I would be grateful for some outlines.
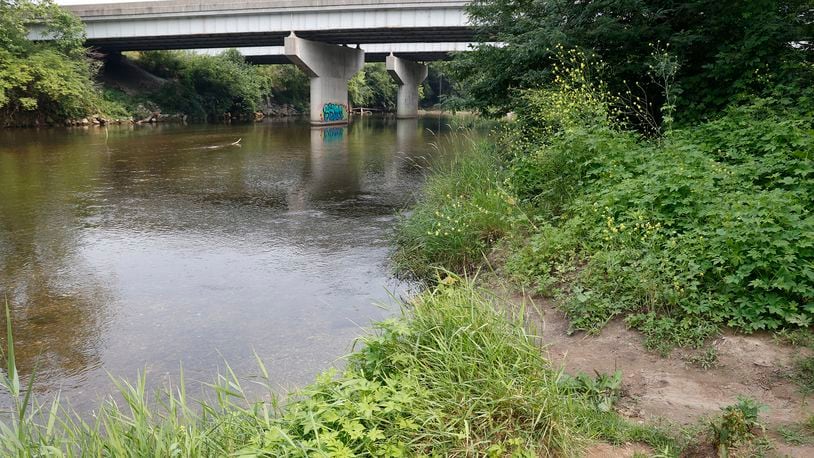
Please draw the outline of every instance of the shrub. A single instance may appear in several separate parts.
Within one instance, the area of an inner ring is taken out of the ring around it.
[[[292,64],[293,65],[284,65],[262,66],[259,70],[269,78],[271,82],[271,99],[278,104],[289,104],[293,106],[301,112],[307,112],[309,108],[309,100],[310,94],[309,79],[307,75]]]
[[[576,270],[580,260],[578,251],[581,226],[576,219],[571,219],[558,228],[545,221],[535,229],[526,241],[522,239],[517,242],[517,246],[511,246],[511,254],[507,260],[507,269],[518,282],[526,286],[533,285],[540,294],[551,296],[555,293],[557,284]]]
[[[710,425],[713,435],[713,439],[719,450],[719,456],[724,457],[729,456],[728,452],[730,448],[744,443],[754,437],[754,429],[761,426],[758,418],[761,411],[766,409],[764,406],[749,398],[738,396],[738,403],[722,408],[723,414],[718,418],[711,422]]]
[[[812,157],[814,153],[809,121],[773,112],[762,100],[752,106],[731,109],[725,116],[692,129],[673,130],[664,141],[639,140],[622,131],[575,129],[544,145],[521,160],[523,170],[537,180],[514,174],[517,192],[531,194],[541,214],[556,216],[508,265],[526,277],[546,278],[551,270],[545,261],[552,255],[539,238],[558,239],[580,234],[579,243],[567,251],[580,253],[581,269],[564,303],[576,329],[595,330],[616,315],[641,312],[663,314],[698,337],[709,335],[706,323],[736,327],[746,331],[810,325],[814,319],[814,218],[806,207],[814,198]],[[665,342],[656,333],[658,318],[632,320],[632,325],[653,332],[654,341]],[[550,178],[558,168],[567,179],[564,184]],[[676,343],[685,339],[668,339]]]
[[[374,108],[378,108],[387,111],[392,111],[396,105],[397,87],[390,76],[387,72],[383,63],[366,63],[361,71],[356,74],[348,83],[349,97],[349,101],[352,106]]]
[[[474,267],[496,238],[507,234],[509,251],[506,267],[513,277],[557,298],[571,320],[572,330],[596,331],[614,317],[629,316],[628,324],[646,333],[646,345],[663,353],[676,344],[697,346],[724,325],[747,332],[811,326],[814,322],[814,216],[809,209],[814,197],[814,139],[809,111],[812,99],[807,91],[777,98],[759,98],[747,105],[734,105],[718,118],[690,128],[667,131],[663,137],[643,138],[614,121],[614,103],[601,84],[592,83],[592,69],[576,54],[564,53],[564,65],[554,69],[556,86],[522,93],[517,122],[509,125],[494,150],[482,149],[476,154],[487,157],[430,178],[427,196],[400,228],[397,261],[427,275],[433,265],[458,270]],[[789,99],[796,99],[802,107],[791,110]],[[470,212],[493,205],[489,212]]]
[[[220,119],[225,113],[238,114],[246,114],[256,111],[264,97],[270,91],[271,81],[267,74],[245,62],[237,50],[228,50],[218,55],[214,56],[174,51],[156,51],[141,53],[136,62],[147,70],[169,79],[151,98],[156,100],[164,110],[185,113],[194,118],[206,120]]]
[[[0,126],[38,122],[52,122],[87,116],[99,108],[100,98],[93,84],[93,78],[99,66],[88,58],[84,46],[84,29],[80,20],[48,0],[23,0],[0,3]],[[52,40],[35,42],[27,39],[32,23],[39,23]]]

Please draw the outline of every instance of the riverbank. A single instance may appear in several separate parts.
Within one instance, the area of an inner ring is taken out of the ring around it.
[[[104,404],[90,422],[82,422],[62,404],[39,405],[27,398],[26,380],[16,381],[12,351],[6,384],[17,400],[17,418],[6,418],[7,431],[0,433],[0,446],[5,454],[38,455],[53,447],[68,455],[111,453],[117,456],[170,455],[174,450],[190,456],[244,455],[307,456],[312,454],[397,456],[422,454],[514,456],[678,456],[713,456],[722,444],[742,454],[781,451],[804,457],[811,436],[802,397],[795,383],[804,386],[806,350],[772,349],[761,339],[757,353],[772,359],[750,361],[758,370],[744,369],[743,351],[754,339],[702,340],[703,350],[691,350],[696,341],[686,341],[687,360],[658,356],[679,343],[669,340],[670,347],[655,346],[646,329],[638,335],[617,318],[607,319],[598,337],[572,336],[574,316],[566,301],[573,296],[569,290],[547,295],[548,288],[570,286],[584,265],[573,268],[574,243],[555,234],[538,208],[523,202],[506,177],[512,170],[498,138],[487,142],[474,141],[450,166],[438,166],[429,178],[422,201],[399,228],[396,261],[431,282],[428,290],[403,305],[403,318],[376,323],[376,334],[359,341],[363,347],[351,355],[345,373],[329,372],[288,399],[280,399],[270,387],[268,372],[260,362],[258,383],[267,391],[264,397],[247,394],[246,383],[230,368],[214,382],[208,397],[194,399],[185,393],[183,379],[154,395],[148,391],[146,377],[118,384],[123,402]],[[512,289],[528,288],[537,306],[519,296],[496,295],[477,278],[466,279],[440,270],[445,266],[470,273],[483,268]],[[556,255],[556,267],[531,283],[517,275],[516,255],[546,263]],[[772,376],[764,381],[773,401],[753,389],[737,392],[744,374]],[[712,383],[729,383],[711,403],[697,386]],[[765,414],[755,402],[777,407],[776,401],[794,405],[792,412]],[[782,335],[801,343],[800,332]],[[738,399],[736,395],[750,395],[757,400]],[[715,364],[725,364],[730,370],[714,369]],[[759,424],[767,424],[768,434],[762,433]],[[567,145],[580,145],[568,136]]]
[[[738,395],[752,399],[764,407],[759,416],[762,426],[760,438],[763,456],[806,457],[814,454],[814,436],[809,423],[814,413],[810,403],[810,391],[800,378],[800,364],[814,355],[812,345],[766,332],[748,335],[726,331],[706,342],[703,348],[678,348],[665,357],[657,354],[645,347],[641,334],[627,326],[623,320],[612,320],[597,334],[574,333],[570,331],[570,320],[551,298],[526,294],[492,274],[482,274],[483,283],[516,310],[525,310],[527,323],[532,323],[544,342],[543,355],[551,364],[570,374],[609,374],[620,373],[619,398],[613,409],[628,421],[660,426],[675,431],[683,451],[681,456],[717,456],[713,438],[708,435],[709,425],[727,406],[737,402]]]
[[[471,274],[481,271],[529,311],[539,306],[529,319],[542,327],[543,341],[550,344],[548,358],[573,371],[597,375],[581,379],[599,393],[621,390],[619,412],[636,421],[672,424],[687,456],[714,456],[718,453],[806,456],[814,433],[814,415],[806,401],[814,380],[812,368],[812,271],[814,222],[807,207],[814,197],[810,174],[814,149],[810,133],[812,126],[803,100],[796,111],[775,100],[755,98],[708,121],[669,130],[656,137],[644,137],[618,121],[614,98],[590,78],[578,57],[555,78],[562,84],[525,93],[516,121],[510,123],[489,143],[479,145],[449,168],[436,170],[426,185],[424,198],[397,229],[395,261],[399,271],[434,284],[445,271]]]
[[[630,425],[603,411],[542,358],[537,342],[517,318],[509,321],[497,311],[502,304],[485,291],[459,281],[405,304],[405,319],[378,326],[388,337],[375,352],[375,337],[351,359],[349,374],[325,374],[316,384],[281,399],[280,384],[305,386],[314,367],[325,367],[360,330],[355,323],[368,323],[375,307],[366,304],[386,301],[388,234],[399,210],[414,201],[410,194],[422,184],[420,168],[447,161],[442,150],[460,147],[465,156],[478,134],[446,136],[447,120],[389,120],[367,117],[329,138],[313,135],[307,123],[284,130],[279,126],[167,126],[134,136],[127,128],[91,133],[49,131],[49,138],[27,131],[4,132],[13,148],[0,151],[4,186],[0,194],[0,212],[13,230],[3,234],[4,282],[37,294],[37,302],[9,294],[17,346],[9,388],[16,393],[17,417],[3,416],[6,433],[0,432],[0,455],[45,455],[51,446],[69,455],[164,456],[177,449],[190,456],[220,456],[263,449],[270,455],[330,453],[377,451],[386,456],[436,450],[454,455],[560,450],[565,454],[580,454],[602,438],[622,444],[643,437],[655,445],[670,441],[656,432]],[[75,239],[93,241],[47,261],[70,267],[91,284],[71,283],[81,293],[48,300],[54,290],[39,290],[26,266],[34,264],[44,273],[54,265],[32,259],[30,235],[46,230],[63,246]],[[119,376],[133,374],[140,367],[142,376],[121,381],[103,406],[92,401],[108,393],[105,371]],[[55,214],[49,209],[81,191],[87,200],[78,203],[79,214]],[[320,418],[328,406],[318,444],[302,411]],[[233,364],[213,381],[217,357],[215,349]],[[264,363],[254,370],[248,347],[254,347]],[[398,362],[385,375],[365,367]],[[201,378],[217,387],[198,395]],[[256,177],[223,183],[225,175]],[[241,137],[241,147],[210,148],[228,144]],[[280,445],[275,438],[288,436],[295,445]],[[413,346],[418,335],[426,336],[420,349]],[[91,400],[77,398],[77,389],[89,393]],[[483,325],[472,333],[472,319]],[[371,363],[355,367],[355,358]],[[182,360],[181,376],[173,375]],[[435,323],[444,323],[442,336]]]
[[[124,404],[110,402],[100,408],[92,422],[82,422],[57,402],[47,407],[29,403],[24,381],[18,381],[14,368],[14,352],[9,350],[9,378],[4,380],[6,388],[16,394],[17,412],[0,435],[0,447],[4,454],[34,456],[60,449],[66,456],[110,454],[114,456],[168,456],[178,452],[185,456],[311,456],[315,453],[331,456],[410,456],[418,454],[513,456],[580,456],[599,440],[621,444],[632,441],[649,443],[653,450],[670,449],[674,440],[658,430],[629,423],[601,406],[588,387],[576,382],[541,357],[539,341],[525,329],[521,315],[508,315],[486,291],[477,289],[472,283],[450,276],[440,285],[419,295],[403,307],[403,317],[375,324],[375,332],[359,342],[364,346],[349,357],[347,370],[340,375],[329,371],[284,403],[273,394],[265,367],[260,363],[261,378],[254,381],[269,389],[266,399],[254,400],[244,394],[243,382],[229,369],[212,384],[212,398],[193,400],[172,385],[152,398],[145,390],[145,378],[118,384]]]

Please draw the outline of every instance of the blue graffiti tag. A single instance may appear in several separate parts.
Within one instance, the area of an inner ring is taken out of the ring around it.
[[[322,130],[322,138],[325,143],[330,143],[344,139],[345,127],[333,127],[331,128],[326,128]]]
[[[330,103],[328,103],[323,105],[322,119],[326,122],[343,121],[347,119],[347,110],[345,105]]]

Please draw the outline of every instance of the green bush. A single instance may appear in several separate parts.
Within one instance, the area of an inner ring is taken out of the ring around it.
[[[548,222],[544,222],[535,228],[530,236],[526,239],[521,239],[516,242],[516,246],[510,246],[511,255],[507,260],[507,269],[517,281],[525,286],[535,286],[537,292],[547,296],[554,295],[560,282],[565,281],[576,272],[580,257],[578,251],[581,225],[577,219],[569,219],[565,224],[557,227]]]
[[[759,419],[760,412],[766,410],[765,406],[752,399],[739,396],[737,403],[722,408],[723,412],[720,417],[711,422],[710,426],[714,443],[718,446],[719,456],[724,457],[729,457],[729,449],[752,439],[756,428],[761,426]]]
[[[143,97],[136,96],[132,96],[120,90],[109,88],[102,88],[102,97],[100,110],[106,117],[117,119],[131,119],[135,116],[141,115],[144,109],[142,104],[146,101]]]
[[[271,99],[278,104],[290,104],[302,112],[307,112],[309,108],[310,88],[310,84],[308,76],[292,64],[293,65],[282,65],[262,66],[259,70],[269,78],[271,82]]]
[[[594,331],[616,316],[634,314],[628,324],[647,333],[651,348],[698,343],[723,324],[748,331],[810,326],[814,321],[814,220],[809,207],[814,198],[814,141],[811,118],[804,116],[812,102],[807,92],[785,95],[796,98],[798,109],[789,109],[790,102],[785,99],[754,99],[750,105],[734,106],[714,120],[689,128],[669,131],[663,138],[643,139],[613,121],[614,105],[602,86],[591,82],[590,66],[576,54],[565,54],[565,66],[555,68],[557,86],[524,93],[518,120],[502,142],[508,146],[508,184],[521,201],[530,203],[536,224],[525,244],[514,244],[507,263],[508,270],[521,281],[535,283],[546,294],[558,295],[574,329]]]
[[[357,107],[378,108],[387,111],[391,111],[395,109],[397,92],[397,86],[390,75],[386,71],[384,64],[380,63],[366,63],[361,71],[356,74],[348,83],[349,97],[350,104]]]
[[[628,324],[646,333],[645,345],[664,353],[674,346],[698,345],[724,325],[747,332],[814,325],[814,217],[809,206],[814,200],[814,138],[810,116],[812,99],[807,91],[778,98],[756,98],[748,105],[734,105],[715,119],[690,128],[667,131],[663,137],[645,139],[614,120],[622,111],[595,78],[586,60],[575,53],[563,53],[564,65],[554,69],[556,85],[522,94],[517,117],[492,150],[481,148],[466,162],[429,177],[426,197],[399,227],[397,263],[426,277],[438,266],[458,271],[474,269],[501,235],[508,241],[507,272],[514,278],[556,298],[570,318],[572,330],[597,331],[612,318],[629,316]]]
[[[156,51],[141,53],[136,63],[155,74],[170,79],[155,93],[148,97],[154,100],[166,111],[185,113],[196,119],[211,120],[221,119],[226,112],[234,115],[249,114],[257,110],[265,95],[270,92],[272,83],[268,74],[247,63],[237,50],[228,50],[218,55],[214,56],[174,51]]]
[[[279,424],[290,438],[278,433],[268,436],[262,451],[278,455],[292,449],[291,440],[301,448],[303,457],[321,446],[327,450],[366,455],[391,456],[432,454],[450,456],[468,454],[486,456],[521,456],[572,455],[584,442],[588,417],[593,409],[582,396],[567,396],[568,389],[558,383],[559,377],[542,358],[539,349],[520,327],[509,323],[490,301],[468,287],[442,286],[420,296],[409,312],[409,321],[391,320],[379,324],[379,335],[364,340],[365,349],[351,357],[349,371],[344,381],[326,378],[306,391],[309,400],[289,408]]]
[[[581,233],[578,250],[584,262],[566,307],[578,329],[593,329],[619,314],[642,311],[660,313],[736,327],[746,331],[810,325],[814,319],[814,220],[808,207],[814,199],[812,157],[814,149],[809,120],[789,118],[749,107],[732,110],[726,116],[692,129],[674,131],[663,141],[636,141],[625,132],[578,130],[540,149],[519,165],[526,173],[559,167],[568,179],[566,188],[555,179],[534,182],[524,177],[515,181],[521,189],[530,189],[544,211],[553,205],[563,207],[563,217],[554,224],[565,234]],[[526,261],[509,263],[526,276],[548,276],[549,266],[535,269],[536,254],[527,249],[519,254]],[[574,148],[573,161],[563,160],[569,144]],[[550,258],[549,249],[542,248],[538,259]],[[583,154],[584,145],[600,145]],[[536,168],[526,165],[536,161]]]
[[[100,108],[100,96],[92,82],[99,66],[88,58],[84,46],[84,29],[80,20],[48,0],[23,0],[11,2],[0,2],[0,126],[38,122],[56,122],[71,118],[79,118],[92,114]],[[28,39],[31,23],[40,23],[53,40],[36,42]]]

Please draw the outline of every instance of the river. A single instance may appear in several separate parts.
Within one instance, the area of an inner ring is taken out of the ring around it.
[[[348,352],[353,341],[370,322],[398,312],[392,296],[403,296],[411,287],[394,279],[387,262],[391,233],[397,214],[415,199],[428,164],[449,158],[461,138],[441,119],[400,120],[364,117],[348,127],[313,129],[303,121],[274,121],[237,125],[172,125],[0,131],[0,302],[5,296],[11,308],[19,369],[24,378],[37,368],[36,392],[41,397],[58,392],[80,411],[91,408],[114,389],[107,374],[133,379],[141,369],[153,387],[177,376],[182,365],[188,383],[211,382],[226,360],[241,375],[256,373],[254,352],[265,362],[274,384],[284,391],[303,384]]]

